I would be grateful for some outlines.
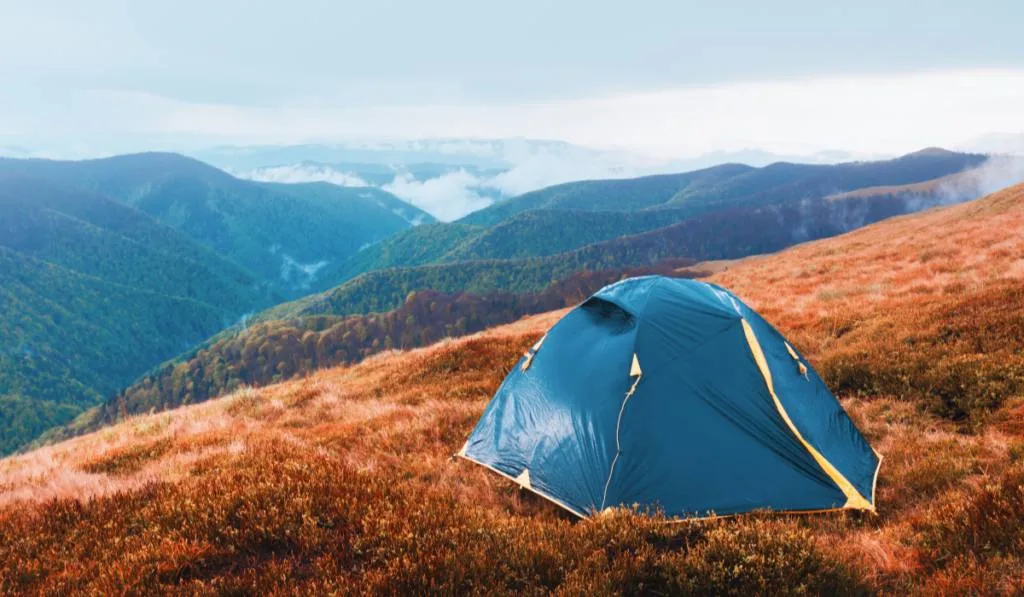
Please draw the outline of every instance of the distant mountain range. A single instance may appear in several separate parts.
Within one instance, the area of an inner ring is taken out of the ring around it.
[[[762,219],[765,207],[787,205],[791,215],[785,226],[801,230],[798,214],[815,212],[815,205],[842,224],[820,235],[834,234],[866,223],[867,207],[863,216],[856,214],[854,203],[836,207],[821,200],[847,190],[930,181],[986,163],[985,155],[931,150],[918,152],[892,160],[825,165],[779,163],[760,168],[730,164],[692,172],[618,180],[601,180],[567,183],[527,193],[466,216],[458,222],[408,230],[331,266],[329,279],[344,279],[375,270],[465,261],[547,257],[626,236],[672,226],[688,218],[730,210],[729,219],[710,218],[745,231],[744,219]],[[973,199],[1024,178],[1024,173],[1001,161],[992,168],[981,169],[972,183],[941,197],[920,196],[912,202],[913,189],[903,193],[907,204],[894,204],[874,213],[874,219],[921,208],[926,205]],[[701,251],[700,255],[681,253],[675,256],[707,258],[736,257],[758,246],[762,250],[778,250],[780,239],[769,245],[752,241],[748,231],[746,237],[738,239],[716,251]],[[617,262],[619,267],[640,265],[634,262]],[[772,235],[774,230],[763,230],[755,234]],[[666,251],[660,257],[674,256]]]
[[[637,160],[641,157],[628,152],[612,152],[584,147],[561,141],[518,138],[497,139],[441,138],[412,140],[369,140],[291,145],[239,146],[222,146],[191,152],[193,157],[222,168],[238,171],[305,162],[327,164],[348,163],[398,166],[427,163],[484,170],[508,169],[536,156],[555,156],[579,159],[607,159],[616,155],[620,161]]]
[[[782,161],[809,163],[833,163],[873,157],[840,151],[820,152],[809,155],[783,155],[755,149],[732,152],[717,152],[687,159],[659,159],[626,151],[598,150],[562,142],[530,139],[455,139],[375,141],[285,146],[219,147],[192,153],[196,157],[246,178],[255,180],[289,182],[327,181],[348,186],[372,186],[389,191],[447,221],[460,217],[500,200],[560,183],[589,179],[629,178],[652,174],[690,171],[727,163],[737,163],[756,167]]]

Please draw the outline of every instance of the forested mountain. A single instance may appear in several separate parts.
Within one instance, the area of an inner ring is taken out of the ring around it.
[[[330,266],[332,272],[324,279],[345,280],[376,269],[487,259],[507,259],[550,256],[596,243],[676,224],[686,219],[718,211],[760,207],[801,201],[813,203],[830,196],[866,188],[888,188],[888,195],[921,195],[922,205],[952,202],[951,197],[939,198],[937,178],[959,174],[986,162],[986,156],[955,153],[937,149],[921,151],[889,161],[823,165],[778,163],[760,168],[729,164],[688,173],[619,180],[582,181],[542,189],[513,198],[470,215],[457,222],[399,233],[382,243],[374,245],[347,260]],[[959,194],[959,200],[974,199],[994,189],[978,185]],[[323,291],[330,286],[319,284],[312,287]]]
[[[667,208],[632,212],[536,209],[517,214],[492,226],[474,225],[459,223],[441,223],[409,229],[363,250],[339,264],[330,266],[330,274],[324,279],[347,280],[367,272],[389,268],[493,259],[507,259],[548,256],[572,250],[590,244],[665,226],[678,222],[687,215],[683,210]],[[322,290],[330,287],[321,285]]]
[[[639,211],[605,211],[536,209],[517,214],[483,230],[451,249],[439,262],[487,259],[503,259],[546,256],[573,250],[590,244],[664,227],[681,221],[690,215],[684,210],[676,208],[659,208]]]
[[[713,188],[723,182],[756,170],[752,167],[739,164],[725,164],[701,170],[677,174],[654,175],[630,179],[578,181],[552,186],[518,196],[465,216],[459,222],[480,225],[492,225],[518,213],[535,209],[572,209],[628,211],[657,207],[666,204],[682,190],[689,188],[696,190]]]
[[[62,423],[110,395],[149,368],[231,324],[245,312],[277,302],[254,275],[141,212],[89,192],[63,189],[47,182],[23,178],[0,179],[0,453],[7,452],[51,426]]]
[[[325,183],[286,185],[241,180],[201,162],[175,154],[149,153],[81,161],[65,161],[0,159],[0,177],[18,175],[44,179],[54,184],[98,193],[145,212],[258,275],[279,293],[293,297],[303,295],[325,265],[347,258],[366,246],[417,223],[433,221],[433,217],[381,190],[364,188],[345,188]]]
[[[540,208],[630,211],[670,206],[682,207],[694,213],[730,206],[760,206],[797,199],[810,199],[869,186],[906,184],[934,179],[981,164],[986,159],[985,155],[956,153],[938,149],[927,149],[890,160],[871,162],[854,162],[832,165],[777,163],[760,168],[730,164],[682,174],[653,176],[624,180],[602,180],[567,183],[528,193],[468,215],[460,221],[464,223],[491,225],[522,212]]]
[[[396,234],[379,243],[367,247],[345,260],[327,265],[323,276],[323,280],[347,280],[369,271],[393,267],[405,267],[442,262],[452,250],[466,240],[474,238],[486,229],[482,227],[455,223],[435,223],[417,226]],[[316,284],[320,290],[330,288],[331,284]]]
[[[650,265],[669,258],[726,259],[776,251],[804,241],[833,236],[896,215],[908,213],[947,202],[945,197],[910,194],[872,194],[835,200],[830,198],[796,201],[756,208],[735,208],[687,218],[674,224],[637,234],[619,237],[553,255],[507,259],[483,259],[447,262],[448,253],[441,257],[441,263],[373,270],[358,276],[330,290],[281,305],[259,315],[259,319],[277,319],[300,315],[321,314],[341,315],[386,311],[398,307],[410,292],[430,289],[442,292],[488,293],[497,291],[532,292],[578,271]],[[493,236],[486,233],[475,237],[489,242],[475,245],[484,255],[507,254],[521,246],[523,235]],[[556,244],[559,238],[553,225],[546,234],[534,235],[538,242]],[[575,220],[584,224],[591,215],[580,212],[559,212],[579,217]],[[464,238],[454,254],[473,242]]]

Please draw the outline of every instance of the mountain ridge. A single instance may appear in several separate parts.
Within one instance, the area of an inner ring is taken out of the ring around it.
[[[904,184],[932,179],[981,164],[987,157],[981,154],[918,152],[889,160],[869,162],[850,162],[833,165],[801,164],[778,162],[759,168],[729,164],[681,174],[659,175],[608,182],[608,186],[617,186],[611,197],[621,205],[624,192],[632,196],[640,192],[646,199],[640,204],[628,204],[635,209],[649,208],[657,205],[678,205],[699,211],[720,205],[743,206],[832,194],[838,191],[882,184]],[[607,199],[601,196],[606,192],[596,181],[582,181],[539,190],[494,205],[464,217],[459,222],[473,224],[493,224],[516,213],[539,207],[569,206],[586,209],[608,209]]]
[[[487,292],[500,289],[519,291],[539,290],[545,281],[560,278],[579,270],[648,265],[670,258],[690,258],[700,260],[733,259],[753,254],[776,251],[800,242],[839,234],[878,220],[943,204],[944,200],[925,197],[872,195],[837,201],[824,199],[809,203],[803,200],[757,208],[738,208],[686,218],[674,224],[593,243],[563,253],[517,258],[479,258],[447,261],[444,248],[431,254],[438,262],[365,271],[334,288],[277,306],[259,317],[287,317],[309,312],[351,314],[386,310],[396,307],[409,292],[423,290]],[[465,247],[468,241],[463,237],[456,247]]]
[[[342,259],[357,252],[359,248],[410,226],[412,221],[431,222],[434,218],[380,189],[352,189],[316,183],[288,186],[242,180],[197,160],[173,153],[143,153],[74,162],[36,159],[0,159],[0,176],[41,177],[61,186],[96,192],[144,212],[260,276],[278,292],[292,297],[301,295],[310,279],[291,282],[280,275],[290,259],[301,265]]]

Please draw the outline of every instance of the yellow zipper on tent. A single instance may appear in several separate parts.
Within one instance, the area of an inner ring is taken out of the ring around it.
[[[804,438],[789,416],[775,392],[771,374],[762,349],[752,328],[744,317],[741,321],[746,338],[756,363],[760,370],[778,412],[793,434],[824,471],[847,497],[847,501],[842,508],[849,509],[862,509],[874,512],[876,507],[863,497],[851,483],[816,449]]]

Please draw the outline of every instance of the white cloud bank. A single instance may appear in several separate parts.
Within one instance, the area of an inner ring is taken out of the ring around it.
[[[179,149],[187,142],[199,147],[222,143],[247,144],[283,144],[346,138],[501,138],[518,137],[558,139],[592,147],[624,149],[672,158],[755,147],[778,153],[806,154],[836,148],[862,153],[902,154],[928,145],[957,146],[992,132],[1020,134],[1024,129],[1024,69],[961,69],[878,75],[843,75],[716,84],[546,102],[510,104],[446,104],[356,107],[344,107],[327,96],[305,104],[274,107],[187,103],[136,91],[80,91],[67,99],[76,110],[56,109],[44,115],[34,106],[0,104],[0,136],[24,145],[26,139],[55,137],[102,141],[122,137],[173,140]]]
[[[420,182],[408,174],[400,174],[390,183],[381,188],[389,192],[429,213],[441,221],[452,221],[466,214],[488,206],[492,201],[473,190],[480,183],[480,179],[464,170],[459,170]]]

